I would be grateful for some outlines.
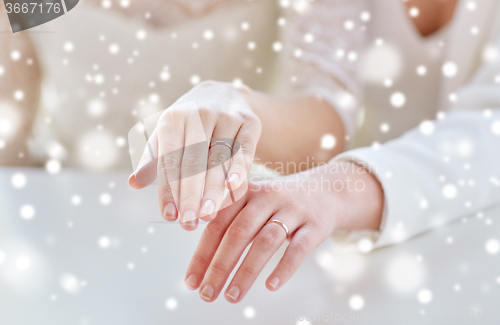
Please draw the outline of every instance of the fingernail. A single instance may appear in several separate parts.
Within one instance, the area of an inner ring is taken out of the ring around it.
[[[236,301],[238,298],[240,294],[240,291],[238,287],[236,286],[234,286],[229,289],[229,291],[225,294],[233,300]]]
[[[192,290],[195,290],[197,288],[198,284],[197,278],[196,275],[192,274],[185,280],[185,283],[186,287]]]
[[[182,223],[183,226],[196,226],[196,219],[192,220],[190,220]]]
[[[201,292],[200,291],[200,296],[205,300],[210,301],[212,298],[214,294],[214,288],[210,285],[205,285],[205,286]]]
[[[239,175],[237,174],[233,174],[229,177],[228,182],[228,183],[235,184],[237,183],[239,179]]]
[[[189,222],[194,220],[197,219],[196,213],[195,212],[191,210],[188,210],[184,212],[182,223],[185,224],[191,224],[187,222]]]
[[[199,213],[203,216],[210,215],[214,212],[215,208],[215,206],[212,200],[208,200],[206,201],[205,201],[201,209],[201,213]]]
[[[280,282],[279,278],[276,277],[272,279],[269,283],[269,284],[272,288],[276,290]]]
[[[177,213],[175,205],[172,203],[167,203],[164,208],[164,217],[168,219],[171,219],[175,217]]]

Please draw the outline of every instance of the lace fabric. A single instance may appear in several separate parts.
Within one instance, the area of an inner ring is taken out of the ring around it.
[[[337,111],[344,123],[348,136],[352,138],[356,128],[355,124],[358,106],[361,101],[362,87],[357,75],[358,67],[358,56],[363,48],[366,37],[366,28],[359,16],[369,7],[366,0],[319,0],[312,3],[306,2],[294,2],[284,10],[285,24],[282,28],[282,39],[284,47],[280,62],[282,77],[280,84],[280,92],[286,94],[311,95],[317,95],[328,101]]]
[[[234,5],[243,4],[248,1],[238,0],[130,0],[125,6],[116,4],[110,8],[112,12],[126,16],[140,21],[150,27],[155,28],[163,28],[173,26],[177,24],[202,17],[221,7],[226,7]],[[88,0],[87,2],[95,6],[101,6],[103,0]]]
[[[314,95],[320,96],[332,104],[342,118],[348,134],[352,136],[355,130],[356,113],[362,90],[356,76],[357,64],[357,57],[363,45],[365,34],[360,15],[367,7],[366,0],[318,0],[313,2],[305,1],[292,1],[288,7],[286,2],[281,1],[285,23],[281,28],[281,42],[283,49],[280,55],[281,78],[278,86],[282,93],[306,96]],[[138,20],[150,27],[160,29],[200,18],[216,10],[249,4],[246,0],[196,0],[192,1],[170,0],[166,1],[156,0],[130,0],[126,6],[123,1],[113,1],[108,9],[110,14],[124,16],[132,20]],[[20,137],[8,145],[8,156],[16,156],[26,142],[29,132],[25,132],[31,127],[35,113],[41,81],[41,76],[38,70],[37,54],[29,38],[23,39],[16,35],[18,42],[15,47],[23,54],[19,61],[14,61],[9,58],[11,46],[3,46],[0,56],[6,58],[1,62],[6,73],[0,83],[7,82],[6,74],[13,77],[12,71],[16,71],[16,80],[11,83],[12,87],[2,87],[0,95],[2,99],[12,99],[13,92],[17,89],[24,89],[25,99],[17,104],[28,105],[31,109],[20,109],[26,137]],[[98,7],[104,6],[102,0],[85,0],[86,4]],[[27,59],[31,59],[32,65],[25,64]],[[2,21],[8,18],[2,14]],[[36,90],[30,95],[29,89]]]

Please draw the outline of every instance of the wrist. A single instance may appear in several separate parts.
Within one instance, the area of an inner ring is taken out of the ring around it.
[[[338,204],[340,213],[337,217],[339,218],[336,229],[349,231],[358,230],[378,230],[382,219],[384,200],[383,188],[377,179],[371,172],[369,168],[353,162],[332,162],[327,165],[329,177],[332,177],[333,185],[329,193]]]

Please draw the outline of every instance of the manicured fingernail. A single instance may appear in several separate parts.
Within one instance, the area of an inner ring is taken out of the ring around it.
[[[182,225],[186,227],[186,226],[189,227],[193,227],[197,225],[196,220],[196,219],[188,221],[182,223]]]
[[[197,218],[197,217],[195,212],[191,210],[186,210],[188,211],[185,211],[183,216],[182,223],[185,224],[193,224],[188,222],[193,221]]]
[[[185,280],[185,283],[186,287],[192,290],[193,290],[197,289],[198,283],[196,275],[192,274]]]
[[[239,179],[239,175],[237,174],[233,174],[229,177],[228,182],[232,184],[233,184],[233,185],[237,183]]]
[[[172,219],[176,217],[177,213],[175,205],[172,203],[167,203],[164,208],[164,217],[168,219]]]
[[[214,211],[215,210],[215,206],[212,200],[209,200],[205,201],[201,209],[200,215],[203,216],[211,215]]]
[[[275,290],[276,290],[280,282],[279,278],[275,277],[269,282],[269,286],[270,286]]]
[[[210,301],[212,298],[214,294],[214,288],[210,285],[205,285],[205,286],[200,293],[200,296],[205,300]]]
[[[239,289],[237,286],[234,286],[230,288],[226,294],[229,297],[233,300],[236,301],[238,298],[240,294],[240,290]]]

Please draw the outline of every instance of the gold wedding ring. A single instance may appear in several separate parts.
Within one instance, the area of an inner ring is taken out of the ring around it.
[[[290,237],[289,236],[289,232],[288,228],[284,223],[279,220],[275,219],[271,220],[269,220],[265,225],[269,224],[270,223],[275,223],[279,225],[285,230],[286,234],[286,238]]]

